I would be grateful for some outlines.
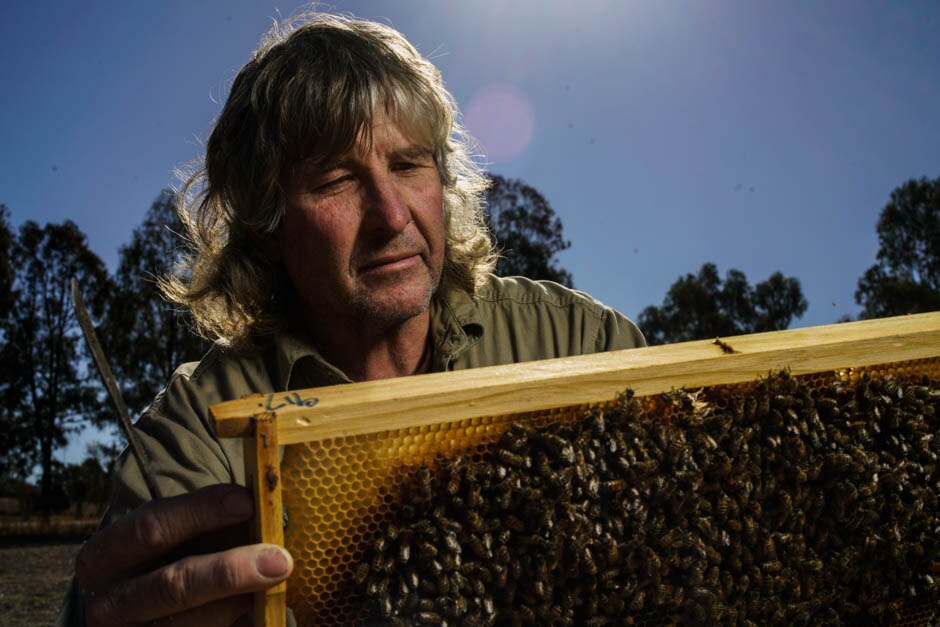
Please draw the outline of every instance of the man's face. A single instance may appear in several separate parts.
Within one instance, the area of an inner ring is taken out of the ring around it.
[[[413,139],[397,122],[380,111],[374,117],[371,146],[360,143],[334,163],[317,166],[301,162],[282,179],[285,212],[275,245],[306,313],[306,320],[322,333],[339,324],[369,324],[371,328],[388,329],[426,311],[441,278],[444,257],[443,188],[430,148]]]

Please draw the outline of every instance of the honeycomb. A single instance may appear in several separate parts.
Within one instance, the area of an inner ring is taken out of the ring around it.
[[[288,582],[287,601],[300,624],[357,625],[368,621],[362,594],[353,581],[354,570],[367,556],[376,538],[392,519],[402,499],[402,492],[422,466],[436,468],[448,459],[470,454],[473,460],[481,460],[514,421],[535,427],[578,419],[590,410],[614,407],[615,398],[606,403],[562,407],[539,412],[482,417],[385,432],[316,441],[286,447],[282,464],[283,496],[286,515],[285,544],[294,557],[296,569]],[[794,377],[815,388],[837,381],[855,382],[865,371],[874,376],[924,375],[940,381],[940,358],[925,359]],[[930,604],[905,609],[898,625],[927,625],[936,619],[936,605]],[[744,394],[754,387],[755,381],[720,387]],[[640,624],[664,624],[664,618],[650,615],[637,617]],[[655,397],[644,399],[650,406],[658,403]]]

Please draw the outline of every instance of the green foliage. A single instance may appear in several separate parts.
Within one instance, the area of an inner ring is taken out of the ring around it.
[[[0,448],[4,453],[0,458],[0,483],[12,485],[23,484],[37,463],[36,449],[28,425],[17,416],[9,411],[7,403],[21,391],[16,388],[18,377],[16,362],[9,360],[10,355],[16,348],[11,345],[7,323],[16,295],[13,285],[14,279],[12,258],[15,239],[15,232],[9,222],[10,213],[5,205],[0,205],[0,335],[0,403]]]
[[[87,513],[97,514],[109,498],[109,477],[98,460],[94,456],[89,456],[80,464],[70,464],[62,467],[62,480],[65,494],[70,502],[75,508],[75,515],[80,518],[86,515],[85,506],[89,504],[93,505],[93,511]]]
[[[92,316],[101,316],[109,281],[103,262],[88,248],[85,236],[72,221],[42,227],[30,220],[22,225],[11,247],[14,304],[2,322],[4,343],[0,351],[0,398],[5,426],[11,426],[6,436],[14,438],[7,452],[24,461],[38,463],[42,472],[40,502],[47,514],[56,503],[53,452],[66,443],[66,434],[80,429],[82,419],[95,410],[100,387],[88,380],[87,367],[83,367],[79,350],[80,332],[70,304],[70,280],[74,277],[82,288]],[[27,473],[33,469],[31,464],[23,468]]]
[[[16,235],[9,222],[10,213],[5,205],[0,204],[0,318],[4,318],[8,314],[14,300],[13,287],[13,267],[11,262],[12,246]]]
[[[876,264],[869,268],[860,280],[855,294],[856,302],[863,307],[861,318],[874,318],[938,310],[940,306],[940,178],[932,180],[923,178],[910,180],[893,190],[888,204],[883,208],[877,224],[879,247]]]
[[[522,275],[532,279],[548,279],[570,287],[572,283],[572,277],[570,273],[557,265],[556,254],[570,247],[570,242],[564,239],[562,232],[562,224],[547,200],[537,190],[517,179],[509,179],[496,175],[491,175],[491,184],[486,196],[486,214],[487,224],[493,234],[501,253],[495,273],[500,276]]]
[[[164,189],[148,210],[141,225],[134,230],[131,241],[119,250],[120,262],[115,278],[115,289],[109,303],[107,331],[107,350],[115,375],[122,382],[122,392],[131,411],[141,411],[167,382],[176,368],[183,362],[196,360],[209,348],[207,344],[190,331],[191,325],[188,316],[176,310],[160,296],[155,279],[170,270],[182,253],[183,240],[179,234],[183,231],[172,192]],[[106,415],[113,416],[113,410]]]
[[[752,287],[748,283],[745,274],[734,269],[728,271],[723,282],[714,263],[705,263],[697,275],[689,274],[679,278],[670,288],[661,307],[649,306],[639,315],[638,324],[651,345],[786,329],[794,317],[799,318],[808,308],[798,279],[775,272],[766,280]]]

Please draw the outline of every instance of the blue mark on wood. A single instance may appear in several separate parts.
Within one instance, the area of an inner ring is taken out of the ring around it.
[[[300,407],[311,408],[316,406],[319,402],[318,397],[302,397],[296,392],[291,393],[269,394],[265,396],[264,402],[257,405],[267,411],[276,411],[288,407]]]

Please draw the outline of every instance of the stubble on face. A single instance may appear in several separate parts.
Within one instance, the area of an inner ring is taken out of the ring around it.
[[[356,287],[350,296],[348,315],[357,321],[385,329],[394,327],[429,310],[431,299],[439,287],[443,270],[443,262],[434,262],[424,238],[414,233],[403,233],[390,242],[366,242],[354,256],[350,271],[356,279],[353,283]],[[368,260],[394,255],[399,252],[420,250],[420,263],[399,273],[391,273],[381,276],[369,276],[369,272],[361,272],[362,267],[368,264]]]

